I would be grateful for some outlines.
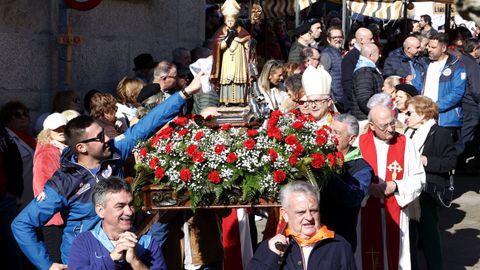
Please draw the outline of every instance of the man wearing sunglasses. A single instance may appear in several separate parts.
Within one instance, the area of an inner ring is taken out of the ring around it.
[[[401,134],[395,132],[395,120],[391,108],[381,105],[376,105],[371,108],[368,116],[369,128],[366,134],[361,135],[359,139],[360,150],[363,157],[373,169],[374,177],[369,189],[359,216],[359,223],[361,235],[361,242],[356,249],[360,256],[356,256],[360,261],[356,265],[362,265],[364,269],[372,269],[374,265],[388,265],[390,269],[411,269],[410,260],[409,229],[409,218],[419,219],[418,211],[412,211],[419,207],[418,203],[415,199],[419,196],[425,183],[425,172],[418,152],[415,148],[413,142]]]
[[[200,73],[195,77],[190,85],[175,94],[153,109],[135,125],[126,130],[123,134],[111,139],[105,136],[103,128],[95,122],[93,118],[86,116],[80,116],[72,120],[66,125],[65,132],[66,140],[69,147],[64,152],[61,159],[61,167],[45,185],[44,192],[35,199],[17,216],[12,224],[12,230],[17,241],[22,250],[31,262],[39,269],[66,269],[71,245],[75,237],[82,232],[91,230],[100,219],[95,212],[92,197],[93,189],[97,183],[111,176],[123,177],[123,163],[129,156],[137,141],[146,139],[162,126],[174,118],[185,104],[187,98],[200,90],[200,78],[204,73]],[[35,229],[42,227],[56,212],[61,212],[65,221],[65,225],[61,250],[62,263],[54,262],[50,259],[43,243],[38,240]]]

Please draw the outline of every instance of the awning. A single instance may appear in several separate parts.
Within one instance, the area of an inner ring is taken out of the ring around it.
[[[368,1],[358,0],[347,1],[347,6],[348,10],[352,13],[356,13],[361,15],[386,20],[393,20],[398,19],[403,17],[403,9],[404,7],[402,1],[388,0],[379,1],[373,0]],[[438,3],[449,4],[453,3],[453,0],[440,0],[434,1],[418,0],[414,0],[410,2],[433,2]]]
[[[347,6],[348,10],[352,13],[356,13],[361,15],[375,18],[388,20],[389,19],[397,19],[403,16],[403,5],[401,1],[388,2],[372,1],[361,1],[354,0],[356,1],[347,1]]]
[[[295,7],[297,1],[300,10],[307,8],[313,4],[320,1],[316,0],[283,0],[285,1],[279,0],[262,0],[261,3],[266,18],[271,18],[280,17],[288,15],[295,15]],[[341,0],[327,0],[333,3],[341,4]]]

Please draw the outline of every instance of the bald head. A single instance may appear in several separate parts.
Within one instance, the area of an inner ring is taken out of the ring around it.
[[[380,105],[376,105],[371,108],[368,115],[368,120],[374,122],[380,118],[389,116],[393,117],[392,111],[393,110],[384,105],[378,104]]]
[[[374,44],[373,43],[371,44],[365,44],[361,49],[361,55],[369,59],[373,62],[375,63],[378,61],[379,55],[379,51],[378,47]]]
[[[418,56],[419,53],[421,48],[421,43],[419,39],[415,37],[409,37],[404,41],[403,46],[403,47],[405,54],[410,58],[414,58],[412,57]]]
[[[361,27],[363,28],[359,28],[355,33],[356,43],[357,44],[361,47],[362,47],[366,44],[369,44],[373,42],[373,35],[371,31],[369,29],[365,28]]]

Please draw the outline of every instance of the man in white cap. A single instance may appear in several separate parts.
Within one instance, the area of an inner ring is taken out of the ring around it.
[[[305,103],[308,107],[310,115],[312,115],[317,121],[320,124],[330,125],[332,121],[333,113],[333,103],[330,96],[331,81],[331,77],[328,72],[323,69],[317,69],[309,65],[303,74],[302,79],[302,84],[306,92],[307,100]]]

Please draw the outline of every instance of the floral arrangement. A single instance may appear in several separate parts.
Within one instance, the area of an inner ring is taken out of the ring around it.
[[[228,123],[215,130],[205,126],[205,119],[197,115],[190,117],[179,117],[147,141],[139,142],[134,151],[137,158],[136,167],[138,174],[133,187],[138,191],[140,187],[150,183],[157,184],[174,189],[176,193],[188,194],[192,208],[202,205],[222,204],[255,203],[262,197],[275,202],[281,186],[295,179],[307,179],[320,187],[328,174],[341,168],[343,164],[343,154],[337,151],[335,140],[328,126],[319,126],[311,116],[302,115],[296,110],[284,114],[279,111],[273,111],[265,125],[257,129],[235,128]]]

